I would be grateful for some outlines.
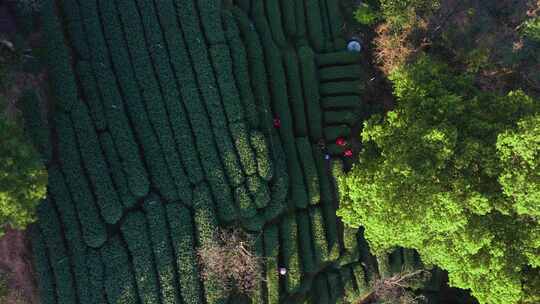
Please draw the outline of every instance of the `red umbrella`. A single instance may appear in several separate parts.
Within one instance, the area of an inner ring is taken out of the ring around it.
[[[336,140],[336,144],[339,146],[345,146],[347,144],[344,138],[340,137],[339,136]]]
[[[353,155],[353,151],[351,149],[347,149],[349,150],[344,151],[344,156],[347,157],[352,157]]]
[[[276,128],[280,128],[281,126],[281,122],[279,118],[274,118],[273,123],[274,127]]]

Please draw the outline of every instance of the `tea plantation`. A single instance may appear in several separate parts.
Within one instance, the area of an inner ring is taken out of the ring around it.
[[[257,239],[257,254],[266,257],[263,282],[249,303],[343,303],[343,295],[363,295],[372,279],[418,265],[418,258],[413,251],[399,250],[384,258],[371,256],[360,231],[344,227],[335,214],[339,204],[332,174],[342,174],[346,147],[335,143],[337,138],[348,138],[363,104],[361,94],[364,81],[359,53],[347,52],[338,0],[155,0],[46,0],[43,9],[44,33],[48,51],[47,60],[54,109],[49,121],[49,132],[41,132],[35,139],[44,148],[49,177],[47,198],[38,209],[39,221],[31,231],[42,304],[153,303],[243,303],[249,299],[226,295],[211,282],[202,280],[196,256],[197,246],[207,243],[218,228],[241,227]],[[281,267],[288,269],[286,275],[278,274]],[[36,116],[33,125],[41,123]]]

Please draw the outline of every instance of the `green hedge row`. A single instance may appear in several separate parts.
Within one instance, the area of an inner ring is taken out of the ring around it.
[[[115,147],[111,134],[108,132],[104,132],[99,134],[99,140],[103,149],[105,156],[110,167],[110,171],[112,175],[112,178],[119,196],[123,204],[124,208],[131,208],[137,203],[137,199],[130,191],[128,186],[128,182],[123,170],[121,163],[120,157]]]
[[[331,81],[347,79],[353,79],[355,80],[361,77],[363,73],[363,68],[359,65],[347,65],[343,66],[335,66],[323,67],[319,69],[319,77],[320,81]]]
[[[38,225],[33,225],[30,229],[30,238],[32,247],[34,267],[36,274],[40,299],[42,304],[52,304],[57,303],[56,296],[56,292],[54,284],[53,271],[51,267],[46,244]]]
[[[389,255],[390,254],[384,253],[376,256],[378,271],[379,275],[383,278],[387,278],[391,276],[392,275],[390,262]]]
[[[251,218],[257,214],[257,208],[251,198],[248,191],[243,184],[235,189],[235,200],[237,204],[239,211],[240,216],[244,219]]]
[[[353,273],[355,278],[355,282],[358,290],[360,294],[364,294],[368,292],[369,292],[369,287],[366,281],[366,278],[365,271],[361,263],[357,263],[352,266]]]
[[[322,83],[320,86],[320,94],[324,96],[335,95],[346,95],[350,94],[355,95],[360,95],[363,87],[362,83],[359,81],[342,81],[338,82],[332,82]]]
[[[187,304],[199,304],[203,303],[197,263],[197,258],[195,250],[194,233],[193,221],[189,210],[178,203],[166,204],[166,209],[167,217],[170,229],[170,235],[175,256],[175,263],[178,270],[178,278],[182,300]]]
[[[91,63],[88,61],[78,61],[76,67],[77,73],[81,83],[83,95],[85,96],[84,101],[88,104],[90,111],[91,116],[97,130],[101,131],[107,129],[107,122],[105,114],[105,110],[102,103],[100,98],[96,79],[94,78],[94,74]]]
[[[156,163],[155,174],[160,177],[156,184],[161,184],[161,180],[168,175],[177,191],[176,196],[171,189],[165,188],[163,195],[170,200],[176,200],[180,198],[181,194],[190,193],[188,180],[182,165],[170,125],[167,116],[167,110],[160,92],[160,86],[156,74],[165,78],[159,80],[163,83],[171,83],[173,78],[168,63],[168,56],[163,48],[164,42],[153,4],[146,1],[138,1],[141,18],[137,18],[139,13],[137,3],[130,1],[120,1],[118,6],[127,44],[127,49],[132,57],[131,64],[133,71],[133,79],[137,82],[133,86],[138,86],[142,100],[144,106],[136,105],[141,111],[146,110],[148,120],[141,128],[141,132],[144,149],[149,151],[149,157],[153,159],[164,159]],[[153,47],[150,51],[145,47],[146,43],[145,37]],[[154,73],[153,64],[156,69],[157,73]]]
[[[72,56],[64,40],[63,30],[56,9],[56,1],[44,1],[42,9],[43,25],[43,29],[45,45],[47,50],[46,55],[46,60],[48,69],[49,81],[56,106],[67,112],[71,111],[73,104],[78,98],[78,89],[74,74],[71,66]]]
[[[255,153],[257,169],[258,174],[263,180],[267,181],[271,181],[274,175],[273,164],[270,158],[271,157],[268,145],[266,140],[264,136],[265,135],[258,131],[250,131],[250,144]]]
[[[257,214],[257,215],[250,218],[244,219],[241,220],[241,224],[244,229],[255,233],[259,233],[263,228],[265,224],[265,219],[262,214]]]
[[[127,109],[132,120],[134,130],[137,134],[142,147],[151,178],[161,194],[168,200],[173,201],[178,200],[179,196],[173,179],[168,169],[166,159],[150,123],[149,116],[160,119],[156,113],[147,113],[135,76],[135,70],[141,70],[147,66],[143,63],[137,63],[137,61],[146,61],[145,57],[149,54],[140,54],[143,50],[136,51],[145,43],[141,26],[134,17],[138,14],[134,2],[121,1],[117,11],[115,5],[109,1],[104,1],[100,6],[104,29],[109,45],[116,45],[110,49],[112,61],[115,66],[119,84],[123,91]],[[152,105],[153,109],[161,107],[154,95],[145,103],[158,103],[157,105]],[[122,28],[122,23],[125,31],[131,33],[126,38],[127,44],[125,43]],[[149,83],[148,88],[155,84],[155,80],[148,79]],[[128,49],[133,53],[133,68]],[[173,157],[178,155],[174,153]]]
[[[343,124],[352,125],[358,122],[359,118],[354,112],[348,111],[326,111],[324,114],[324,122],[326,125],[339,124]]]
[[[85,258],[87,251],[87,247],[83,240],[79,225],[75,208],[75,204],[72,200],[61,172],[56,166],[50,166],[48,170],[49,186],[49,199],[54,201],[62,223],[65,240],[69,249],[69,255],[71,256],[73,273],[77,289],[78,297],[82,303],[90,303],[91,296],[88,286],[89,285]],[[47,204],[43,208],[54,208],[53,204]],[[41,216],[47,216],[53,210],[48,210],[47,214]],[[42,221],[46,219],[41,218]]]
[[[122,205],[112,182],[109,169],[100,146],[99,141],[86,105],[80,101],[74,105],[71,114],[72,121],[74,124],[74,128],[78,138],[79,148],[86,171],[95,190],[96,200],[101,212],[103,219],[110,224],[115,224],[120,218],[122,214]]]
[[[87,43],[86,43],[83,29],[82,18],[78,3],[74,0],[66,0],[62,2],[61,12],[65,22],[63,24],[69,33],[70,43],[78,57],[86,60],[90,57],[89,53],[90,53]]]
[[[283,14],[283,26],[285,34],[290,38],[293,38],[297,36],[297,28],[295,6],[295,1],[289,0],[281,0],[281,7]]]
[[[274,168],[274,174],[275,178],[272,182],[271,189],[272,205],[279,206],[284,205],[288,195],[289,191],[289,175],[287,169],[287,161],[285,153],[282,146],[281,141],[278,135],[274,133],[269,138],[272,151]]]
[[[323,30],[321,34],[323,35],[324,42],[322,52],[329,52],[334,50],[333,46],[333,42],[329,20],[328,12],[326,8],[326,5],[325,0],[319,0],[320,14],[321,18],[322,28]]]
[[[123,237],[127,244],[128,249],[132,258],[133,268],[139,296],[141,303],[159,303],[159,285],[157,276],[155,263],[152,250],[152,245],[148,231],[147,223],[143,213],[139,211],[128,213],[120,229]]]
[[[304,179],[306,184],[309,197],[309,202],[311,205],[315,205],[319,203],[321,198],[319,179],[313,152],[308,138],[304,137],[297,137],[296,140],[296,145],[299,152],[301,162],[304,175]]]
[[[300,60],[302,75],[302,79],[304,91],[304,97],[307,102],[306,106],[308,118],[308,123],[310,131],[310,136],[313,142],[322,138],[322,116],[320,107],[319,84],[317,77],[317,69],[315,65],[314,54],[312,50],[308,47],[301,47],[298,51]]]
[[[329,259],[334,260],[338,259],[340,253],[337,223],[338,219],[336,215],[336,209],[334,205],[335,200],[334,195],[333,181],[330,178],[330,172],[322,151],[318,147],[314,146],[313,148],[314,152],[314,156],[320,181],[321,199],[321,206],[324,220],[327,239],[329,250]]]
[[[232,124],[229,127],[234,140],[235,146],[241,163],[245,173],[249,176],[257,174],[257,165],[256,156],[250,144],[250,136],[248,128],[244,122]]]
[[[315,278],[313,292],[314,290],[314,296],[316,300],[316,303],[330,303],[329,288],[326,277],[323,273],[321,273]]]
[[[275,224],[265,228],[264,233],[264,246],[266,261],[266,274],[267,296],[267,304],[278,304],[280,299],[279,276],[279,267],[278,263],[279,247],[279,227]]]
[[[312,234],[310,224],[309,214],[304,211],[298,211],[297,214],[297,219],[299,235],[301,255],[301,259],[304,273],[314,273],[317,271],[317,267],[315,264],[313,247],[312,242]]]
[[[218,222],[215,213],[211,195],[207,185],[206,184],[202,184],[195,189],[193,202],[194,208],[194,219],[196,230],[197,240],[198,246],[205,246],[213,243],[215,236],[215,234],[218,230]],[[204,285],[205,295],[207,303],[226,303],[226,296],[224,291],[218,286],[217,282],[210,280],[205,280]]]
[[[331,35],[335,43],[339,38],[343,37],[344,20],[341,12],[339,2],[331,0],[324,0],[328,14],[328,17],[331,30]],[[337,49],[341,49],[345,46],[339,44],[335,44],[334,47]]]
[[[331,109],[352,108],[356,108],[361,105],[361,101],[360,97],[355,95],[350,95],[352,96],[341,96],[325,97],[321,99],[321,103],[322,107],[326,110]]]
[[[185,46],[179,33],[179,26],[173,0],[163,0],[155,3],[163,34],[168,50],[168,57],[173,69],[176,73],[176,79],[161,85],[174,86],[176,88],[164,90],[171,126],[173,130],[177,146],[180,153],[189,178],[192,184],[197,184],[204,179],[203,169],[199,160],[186,110],[180,101],[179,91],[182,85],[179,74],[185,72],[182,70],[192,69],[189,65],[185,65],[185,60],[181,57],[181,53],[185,53]]]
[[[315,51],[320,52],[324,51],[325,38],[324,35],[323,22],[321,14],[320,0],[305,0],[305,9],[306,15],[307,29],[311,43]]]
[[[96,248],[101,246],[106,240],[106,229],[104,224],[100,218],[96,205],[95,205],[89,183],[84,174],[78,149],[74,131],[71,126],[72,123],[68,115],[57,112],[55,116],[55,126],[58,137],[58,150],[59,156],[62,160],[62,172],[63,172],[70,191],[72,195],[73,201],[77,202],[76,206],[79,219],[81,223],[83,235],[85,242],[88,246]]]
[[[327,274],[328,284],[330,296],[331,303],[335,303],[342,299],[344,291],[343,290],[343,286],[339,274],[335,272],[328,272]]]
[[[52,158],[52,147],[51,143],[50,130],[46,124],[42,115],[42,107],[40,104],[40,99],[36,92],[32,90],[28,90],[22,93],[24,94],[19,98],[18,104],[21,108],[24,120],[24,125],[25,133],[28,134],[33,144],[39,152],[44,163],[49,162]]]
[[[104,265],[105,273],[105,278],[104,285],[106,294],[109,303],[122,304],[130,304],[139,302],[138,294],[136,284],[127,251],[125,248],[119,235],[113,237],[100,249],[102,261]]]
[[[92,51],[92,65],[98,88],[101,94],[108,127],[119,155],[130,155],[130,157],[122,159],[124,169],[131,192],[137,197],[143,197],[149,192],[149,182],[148,175],[144,167],[134,135],[126,115],[127,112],[124,107],[111,66],[105,38],[102,32],[96,1],[81,1],[83,20],[87,31],[93,33],[87,36],[88,44]],[[103,13],[110,13],[105,17],[116,17],[114,5],[111,1],[105,1],[101,9],[113,6],[111,9],[102,10]]]
[[[148,77],[153,80],[151,65],[153,64],[159,82],[158,86],[152,85],[149,94],[155,94],[154,98],[160,94],[158,90],[161,86],[163,104],[160,108],[156,99],[156,108],[148,107],[149,111],[156,113],[156,118],[161,117],[160,121],[164,122],[164,129],[152,118],[153,116],[150,112],[150,118],[163,148],[163,152],[173,154],[166,159],[169,164],[179,192],[181,196],[187,190],[185,176],[187,175],[190,182],[195,184],[203,180],[202,171],[193,142],[191,130],[186,114],[179,101],[180,95],[176,79],[171,66],[167,38],[172,39],[164,35],[178,35],[178,24],[175,17],[173,3],[169,1],[160,1],[154,5],[147,1],[139,1],[138,9],[141,13],[143,26],[146,32],[146,40],[149,46],[148,51],[153,58],[153,62],[147,61],[145,63],[143,76],[140,81]],[[168,142],[172,143],[173,138],[176,143],[176,150],[172,144],[168,147],[163,146]],[[180,163],[179,156],[183,162],[183,170]],[[165,21],[169,28],[162,27]],[[167,121],[169,122],[171,131],[169,132]],[[163,131],[163,140],[159,137]],[[143,57],[144,52],[140,52]],[[191,169],[195,172],[190,173]]]
[[[263,211],[263,215],[265,222],[269,222],[273,220],[282,214],[287,208],[287,202],[283,201],[278,201],[273,198],[269,205]],[[291,201],[289,204],[291,207],[293,204]]]
[[[301,266],[299,257],[298,234],[298,229],[294,212],[288,214],[283,216],[280,225],[281,247],[281,253],[285,268],[287,269],[286,280],[286,289],[289,294],[294,293],[299,287],[301,283]]]
[[[85,258],[87,273],[88,279],[87,277],[88,285],[87,286],[89,293],[90,298],[88,303],[95,304],[99,304],[106,303],[106,296],[104,292],[105,271],[103,263],[100,252],[95,249],[89,249]]]
[[[255,97],[252,90],[248,62],[247,63],[248,55],[243,42],[240,36],[240,31],[232,14],[229,10],[223,12],[223,17],[226,27],[226,32],[227,40],[231,54],[233,65],[233,72],[245,115],[245,119],[246,119],[250,129],[255,129],[260,127],[260,123],[255,102]]]
[[[235,0],[235,4],[245,12],[248,13],[251,11],[251,0]]]
[[[40,220],[39,225],[41,229],[42,235],[49,253],[50,261],[54,276],[55,287],[59,302],[68,303],[75,303],[77,298],[74,279],[71,272],[70,258],[68,255],[68,250],[64,244],[62,228],[60,220],[51,201],[47,200],[43,200],[38,206],[37,213]]]
[[[275,43],[281,48],[286,47],[288,43],[285,34],[282,21],[282,9],[280,6],[280,0],[274,1],[260,1],[265,2],[266,6],[266,12],[268,17],[268,21],[272,32],[272,36]]]
[[[181,39],[181,35],[176,35],[174,40],[174,52],[170,52],[172,60],[180,86],[183,103],[188,113],[189,118],[195,138],[195,142],[200,156],[206,178],[214,194],[220,213],[220,219],[223,221],[231,221],[237,217],[233,210],[232,205],[233,197],[224,172],[216,146],[213,140],[212,130],[210,127],[210,123],[199,94],[195,76],[192,70],[192,64],[190,61],[185,42]],[[177,15],[186,14],[183,10],[185,5],[190,5],[189,1],[181,1],[175,5]]]
[[[209,47],[209,52],[214,69],[214,70],[221,95],[222,102],[229,124],[243,122],[245,118],[243,105],[240,99],[240,93],[236,86],[236,82],[234,77],[233,68],[232,55],[229,49],[226,45],[217,45]]]
[[[294,128],[296,136],[307,136],[308,132],[308,128],[306,118],[303,92],[299,67],[299,62],[295,51],[291,50],[284,52],[284,64],[287,77],[287,81],[289,85],[289,97],[294,119]]]
[[[343,65],[347,65],[356,64],[360,62],[361,58],[361,53],[356,52],[344,51],[340,51],[336,52],[324,53],[316,55],[316,61],[319,66],[328,66]]]
[[[219,0],[197,0],[199,15],[201,19],[201,23],[204,30],[204,33],[209,44],[213,45],[221,43],[225,43],[225,35],[221,20],[222,4],[223,1]]]
[[[161,298],[164,303],[181,303],[179,291],[176,285],[176,273],[174,265],[174,256],[169,237],[170,233],[167,222],[167,219],[164,207],[157,197],[151,196],[145,200],[143,206],[148,224],[158,277],[160,285],[160,290]]]
[[[251,304],[263,304],[265,299],[264,294],[264,288],[265,283],[262,279],[259,284],[255,289],[253,293],[250,297],[251,301]],[[259,232],[255,237],[254,246],[254,250],[256,255],[260,257],[264,257],[264,245],[263,234]],[[261,266],[261,274],[262,278],[266,278],[265,268]]]
[[[269,204],[271,200],[270,191],[267,184],[261,178],[257,176],[251,176],[247,178],[247,187],[253,198],[253,200],[258,209],[265,208]]]
[[[242,169],[242,166],[236,150],[233,144],[231,136],[227,128],[214,128],[214,138],[216,142],[226,175],[228,176],[228,180],[232,188],[241,184],[245,181],[245,175]]]
[[[295,12],[296,25],[296,29],[297,37],[301,38],[302,39],[307,38],[306,18],[305,11],[305,0],[294,0]]]
[[[275,45],[274,39],[272,35],[272,30],[269,23],[267,17],[266,19],[266,14],[265,1],[253,1],[252,6],[251,14],[250,18],[253,20],[256,29],[260,36],[263,46],[266,42],[270,42]]]
[[[316,261],[320,264],[329,261],[329,248],[328,243],[326,237],[326,232],[325,227],[324,220],[320,207],[310,209],[311,230],[314,247],[314,254]]]

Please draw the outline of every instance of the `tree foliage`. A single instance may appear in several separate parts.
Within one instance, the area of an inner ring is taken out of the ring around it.
[[[385,252],[397,246],[417,249],[425,263],[438,265],[449,272],[451,285],[471,290],[481,303],[534,303],[533,295],[540,293],[538,282],[540,246],[540,222],[538,216],[538,116],[540,104],[520,91],[511,92],[504,96],[482,92],[475,88],[471,75],[454,73],[447,65],[425,56],[414,63],[394,70],[390,75],[398,101],[397,107],[383,118],[373,117],[365,123],[362,138],[364,146],[359,162],[348,175],[339,178],[340,194],[343,200],[338,213],[349,226],[364,226],[367,239],[375,252]]]
[[[21,124],[6,118],[1,112],[0,114],[0,230],[0,235],[4,233],[4,228],[8,225],[15,228],[23,228],[34,220],[35,216],[35,209],[38,204],[40,199],[44,197],[45,193],[45,187],[47,180],[47,176],[42,164],[38,153],[25,135]],[[3,103],[0,99],[0,105]]]

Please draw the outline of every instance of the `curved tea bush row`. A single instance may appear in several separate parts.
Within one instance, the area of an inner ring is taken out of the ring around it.
[[[157,278],[156,265],[153,255],[151,243],[146,220],[142,212],[137,211],[128,214],[121,227],[122,235],[127,245],[128,250],[132,259],[134,275],[140,300],[143,303],[160,303],[159,298],[160,290]]]
[[[295,213],[285,214],[281,221],[280,227],[281,247],[284,264],[283,266],[287,268],[286,283],[287,292],[290,294],[294,293],[301,283],[301,268],[299,252],[298,237],[298,230]]]
[[[33,225],[30,229],[30,234],[33,256],[34,268],[36,272],[38,289],[41,303],[44,304],[50,304],[57,303],[56,296],[56,288],[54,284],[54,276],[48,252],[43,235],[38,225]]]
[[[267,304],[278,304],[280,299],[279,290],[279,272],[277,271],[279,267],[278,263],[279,245],[279,227],[276,225],[272,225],[265,228],[264,233],[264,244],[266,263],[266,275],[267,297]]]
[[[240,31],[233,15],[230,11],[223,11],[223,17],[226,27],[226,34],[227,40],[231,54],[233,65],[233,72],[240,96],[246,119],[251,130],[260,128],[260,122],[255,102],[255,97],[253,93],[250,75],[249,76],[248,55],[246,49],[240,35]]]
[[[274,1],[264,1],[267,15],[268,17],[269,24],[272,34],[273,39],[277,46],[283,48],[287,46],[287,40],[284,33],[282,15],[282,9],[279,0]]]
[[[105,271],[104,266],[101,255],[99,251],[94,249],[89,249],[86,256],[86,264],[88,279],[88,289],[90,298],[88,303],[97,304],[106,303],[106,296],[103,292],[104,288],[105,275]]]
[[[54,1],[45,1],[42,8],[43,20],[43,29],[45,45],[47,49],[46,55],[46,59],[52,93],[59,109],[67,112],[71,111],[73,104],[78,98],[78,91],[74,73],[71,65],[73,57],[68,48],[64,39],[61,21],[59,20]]]
[[[158,277],[160,285],[160,290],[161,298],[163,302],[172,304],[181,303],[181,300],[177,284],[176,271],[174,265],[173,253],[169,237],[170,233],[168,228],[167,219],[164,207],[157,197],[154,196],[147,199],[144,203],[144,208],[152,245]]]
[[[109,303],[130,304],[139,302],[138,294],[134,275],[131,264],[128,257],[128,253],[124,245],[121,240],[119,234],[109,239],[105,245],[100,250],[101,256],[105,271],[104,270],[105,276],[104,284],[105,290]]]
[[[187,304],[199,304],[204,302],[201,298],[201,289],[197,264],[196,250],[194,236],[195,231],[190,211],[179,203],[172,203],[165,206],[170,230],[170,235],[172,243],[172,247],[174,252],[175,264],[178,270],[178,277],[179,287],[182,296],[182,300]]]
[[[225,41],[225,36],[221,20],[222,2],[221,0],[197,0],[198,7],[199,13],[201,17],[201,23],[204,30],[204,33],[209,44],[212,45],[226,42]]]
[[[38,226],[41,228],[42,236],[49,253],[50,263],[54,276],[54,280],[58,299],[67,303],[75,303],[77,297],[76,292],[74,279],[71,272],[70,265],[70,259],[68,255],[68,250],[62,238],[62,234],[60,221],[52,203],[50,200],[43,200],[39,206],[37,211],[41,220]]]
[[[301,66],[303,86],[304,90],[304,97],[306,101],[306,105],[308,120],[310,131],[310,137],[313,142],[315,142],[322,138],[322,117],[320,105],[319,87],[319,83],[317,79],[317,69],[315,64],[314,53],[309,47],[301,47],[298,52]]]
[[[126,174],[128,185],[133,195],[137,197],[141,197],[147,194],[149,190],[149,184],[148,175],[144,167],[142,158],[139,154],[139,149],[135,140],[133,132],[129,123],[115,78],[109,58],[106,42],[101,30],[101,26],[96,5],[96,1],[81,1],[81,12],[83,19],[85,29],[93,35],[86,35],[91,54],[91,64],[94,77],[96,81],[97,88],[102,98],[100,102],[103,106],[103,109],[108,128],[119,155],[130,155],[131,157],[122,159],[122,165]],[[91,103],[86,96],[91,108],[99,108],[98,104]],[[92,86],[87,87],[86,83],[83,81],[84,90],[93,90]],[[81,61],[78,66],[83,67],[85,62]],[[91,76],[83,76],[82,80]],[[86,73],[84,68],[79,71]]]
[[[105,130],[107,127],[107,122],[105,114],[105,110],[99,96],[99,93],[96,79],[94,77],[92,66],[89,60],[90,60],[91,56],[90,56],[84,61],[77,61],[76,71],[81,83],[82,91],[85,97],[85,101],[88,105],[91,118],[94,123],[96,130],[101,131]],[[78,31],[73,33],[79,33]],[[86,41],[83,42],[86,44]]]
[[[79,101],[75,105],[71,113],[73,125],[76,132],[83,163],[90,180],[95,190],[97,203],[101,211],[101,214],[106,223],[112,224],[116,223],[120,218],[122,214],[122,206],[109,174],[108,166],[106,162],[100,146],[98,138],[89,115],[88,110],[85,104]]]
[[[301,255],[302,267],[304,273],[316,273],[317,269],[314,253],[312,242],[312,235],[310,221],[308,212],[304,211],[300,211],[296,213],[297,217],[299,235]]]
[[[137,199],[129,190],[127,177],[125,176],[124,171],[121,165],[120,157],[116,149],[111,135],[107,132],[99,133],[99,140],[101,144],[107,161],[110,167],[110,171],[112,175],[113,182],[124,207],[125,208],[132,208],[137,203]]]
[[[361,53],[357,52],[352,52],[344,50],[345,51],[338,51],[334,52],[317,54],[316,61],[319,67],[330,66],[348,65],[355,64],[359,63],[361,58]]]
[[[360,106],[361,100],[359,96],[353,95],[349,95],[351,96],[343,96],[323,97],[321,100],[321,106],[326,110],[336,109],[349,108],[355,108],[359,106]]]
[[[82,227],[83,238],[88,246],[96,248],[101,246],[106,240],[106,230],[105,225],[100,217],[92,195],[89,183],[84,174],[78,149],[74,131],[71,126],[71,120],[65,115],[57,113],[55,120],[55,126],[58,138],[58,152],[59,156],[62,160],[62,165],[61,169],[66,179],[73,200],[77,202],[76,206],[79,220]],[[50,183],[55,181],[52,178]]]
[[[207,246],[213,243],[215,236],[215,234],[218,230],[218,222],[214,211],[214,207],[209,189],[205,184],[203,184],[195,189],[193,206],[195,210],[194,217],[198,246]],[[226,296],[223,290],[218,287],[216,282],[209,280],[205,280],[204,285],[205,295],[207,303],[226,303]]]
[[[324,67],[319,69],[319,77],[320,81],[333,81],[347,79],[358,79],[362,77],[363,73],[360,65],[346,65],[342,66],[334,66]]]
[[[298,57],[294,51],[286,51],[284,54],[284,64],[289,86],[289,96],[292,112],[293,110],[294,122],[294,132],[296,136],[304,137],[308,135],[308,125],[306,119],[302,83],[302,79],[300,74]]]
[[[82,303],[89,303],[91,298],[87,271],[86,266],[86,261],[85,257],[87,253],[87,247],[82,238],[74,203],[71,198],[61,172],[54,166],[49,167],[49,179],[54,181],[54,183],[49,183],[49,199],[54,201],[57,210],[58,210],[60,222],[55,223],[63,227],[64,236],[71,258],[74,277],[78,297]],[[55,208],[50,204],[43,203],[42,208]],[[40,214],[41,217],[52,216],[45,214]],[[44,211],[48,210],[40,209]]]
[[[311,145],[306,137],[300,137],[296,139],[296,143],[299,153],[303,171],[304,175],[304,179],[307,186],[307,190],[309,198],[309,203],[314,206],[320,202],[320,186],[319,179]]]
[[[267,142],[264,136],[261,132],[257,131],[252,131],[250,135],[250,142],[251,146],[255,152],[256,157],[257,169],[259,176],[263,179],[267,181],[271,181],[274,175],[270,152]]]
[[[121,1],[117,10],[113,1],[102,1],[99,7],[107,43],[117,46],[109,49],[110,54],[119,86],[122,90],[126,109],[133,124],[133,128],[142,147],[149,174],[161,194],[170,200],[177,200],[179,196],[173,180],[167,167],[166,161],[159,143],[153,130],[143,102],[143,97],[138,87],[135,72],[130,61],[130,54],[128,50],[137,50],[136,43],[145,43],[140,36],[143,35],[142,30],[135,21],[130,21],[137,13],[133,2],[130,6],[130,1]],[[121,24],[127,21],[125,31],[141,30],[138,35],[134,34],[128,35],[124,41]],[[140,69],[144,69],[143,65],[139,63]],[[160,107],[159,103],[154,108]],[[153,96],[151,100],[156,101]]]

